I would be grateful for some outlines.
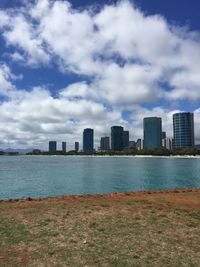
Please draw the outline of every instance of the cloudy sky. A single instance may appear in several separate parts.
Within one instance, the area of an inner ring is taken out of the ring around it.
[[[121,125],[130,132],[131,141],[143,137],[142,122],[144,116],[160,116],[163,120],[163,130],[167,131],[168,137],[172,137],[172,113],[179,111],[193,111],[195,115],[195,121],[196,143],[200,143],[200,32],[199,12],[200,5],[198,0],[175,0],[171,1],[149,0],[121,1],[84,1],[38,0],[34,1],[16,0],[0,0],[0,148],[38,148],[47,149],[48,140],[67,141],[68,149],[72,149],[74,141],[82,141],[82,132],[84,128],[89,127],[94,128],[96,148],[98,147],[100,136],[110,135],[110,126],[115,125]]]

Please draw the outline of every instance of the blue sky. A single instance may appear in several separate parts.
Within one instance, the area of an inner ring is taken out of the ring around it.
[[[172,113],[179,111],[193,111],[195,115],[195,124],[196,142],[200,142],[199,124],[200,102],[200,77],[199,73],[200,51],[200,24],[198,11],[200,7],[199,1],[195,0],[185,1],[178,0],[170,1],[150,0],[118,1],[62,1],[39,0],[30,2],[19,0],[10,1],[0,0],[0,7],[0,147],[35,147],[46,149],[48,140],[67,141],[68,149],[72,149],[74,141],[82,141],[82,130],[86,127],[92,127],[95,131],[95,143],[98,148],[100,136],[110,135],[110,126],[115,125],[121,125],[128,129],[132,140],[142,137],[142,119],[146,116],[161,116],[163,120],[163,130],[167,131],[167,136],[172,137]]]

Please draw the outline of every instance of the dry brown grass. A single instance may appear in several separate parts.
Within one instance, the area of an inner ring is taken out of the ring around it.
[[[5,202],[0,202],[0,266],[71,266],[160,266],[200,266],[200,190],[191,190],[191,192],[171,192],[116,194],[101,196],[73,197],[53,198],[44,200]]]

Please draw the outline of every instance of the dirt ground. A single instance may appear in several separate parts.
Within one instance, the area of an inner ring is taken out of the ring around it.
[[[105,195],[70,196],[54,198],[0,201],[0,266],[86,266],[166,266],[200,266],[200,189],[181,190],[152,191],[133,193],[116,193]]]

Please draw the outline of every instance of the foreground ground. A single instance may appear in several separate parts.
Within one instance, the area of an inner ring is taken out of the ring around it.
[[[71,266],[124,266],[171,266],[200,266],[200,190],[190,190],[185,192],[176,190],[172,192],[114,194],[101,196],[71,197],[55,198],[43,200],[8,202],[0,202],[0,266]]]

